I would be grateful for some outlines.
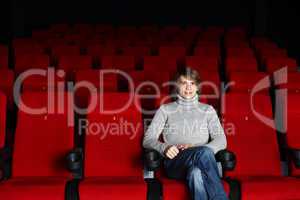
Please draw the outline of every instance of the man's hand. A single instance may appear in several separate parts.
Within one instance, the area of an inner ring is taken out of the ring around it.
[[[179,150],[183,150],[193,147],[193,145],[191,144],[179,144],[177,145],[176,145]]]
[[[179,154],[179,148],[178,150],[177,146],[173,145],[171,145],[167,147],[164,153],[167,158],[172,159],[177,156],[178,152]]]

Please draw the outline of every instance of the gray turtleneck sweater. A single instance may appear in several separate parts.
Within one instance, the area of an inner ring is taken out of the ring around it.
[[[176,101],[171,103],[165,104],[160,106],[145,134],[143,141],[143,145],[145,148],[154,149],[163,154],[167,146],[179,144],[192,144],[195,146],[206,146],[211,148],[215,153],[226,148],[227,143],[225,134],[219,120],[216,112],[212,106],[198,102],[198,95],[191,99],[185,99],[178,95]],[[160,134],[162,134],[163,141],[159,141]]]

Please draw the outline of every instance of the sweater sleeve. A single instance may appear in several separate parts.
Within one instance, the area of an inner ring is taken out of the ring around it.
[[[227,143],[226,137],[224,131],[217,114],[215,110],[212,106],[210,106],[207,112],[208,112],[208,116],[207,121],[208,131],[210,135],[211,139],[212,140],[208,143],[203,146],[205,146],[209,147],[213,150],[215,154],[219,151],[225,149],[226,149]]]
[[[165,115],[162,105],[156,113],[153,119],[144,136],[143,141],[143,146],[144,148],[153,149],[157,151],[163,156],[164,156],[164,152],[168,144],[164,143],[159,141],[159,137],[163,130],[165,126],[167,119],[166,113]]]

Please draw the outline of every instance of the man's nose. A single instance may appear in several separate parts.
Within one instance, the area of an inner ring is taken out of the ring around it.
[[[186,89],[190,90],[191,88],[191,84],[188,83],[186,86]]]

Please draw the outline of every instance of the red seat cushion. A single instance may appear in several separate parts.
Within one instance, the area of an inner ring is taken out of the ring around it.
[[[251,178],[240,178],[240,180],[242,180],[241,186],[243,199],[250,200],[295,200],[300,199],[299,186],[300,188],[300,179],[288,177],[253,177]]]
[[[1,199],[10,200],[21,200],[19,199],[26,200],[65,200],[65,187],[67,180],[63,178],[54,178],[38,177],[32,178],[26,177],[28,178],[16,178],[1,182],[0,183],[0,193]]]
[[[162,181],[163,189],[163,199],[166,200],[185,200],[190,199],[189,191],[187,186],[185,182],[183,181],[174,180],[165,178],[162,178],[161,181]],[[222,182],[226,193],[229,194],[229,185],[227,182],[223,181]]]
[[[79,192],[81,200],[97,200],[99,199],[112,200],[122,199],[127,200],[139,200],[146,199],[147,191],[147,185],[142,178],[130,177],[112,177],[114,178],[108,177],[97,177],[93,178],[88,178],[81,182],[79,186]]]

